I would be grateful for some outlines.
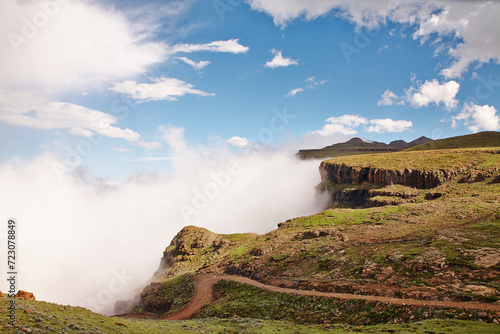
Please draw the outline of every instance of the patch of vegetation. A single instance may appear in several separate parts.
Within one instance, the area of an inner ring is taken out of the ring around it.
[[[234,260],[237,259],[244,257],[249,256],[249,253],[250,247],[246,245],[244,245],[238,247],[232,251],[231,251],[229,255],[230,259]]]
[[[217,317],[222,318],[229,318],[233,316],[292,321],[302,324],[329,324],[342,322],[352,325],[370,325],[393,322],[408,322],[437,317],[465,317],[476,320],[489,318],[487,313],[483,314],[479,312],[466,312],[456,309],[435,309],[404,305],[394,305],[358,300],[342,300],[331,298],[297,296],[288,294],[266,291],[249,285],[236,283],[232,281],[222,280],[213,288],[216,294],[216,301],[207,305],[197,314],[197,318]]]
[[[230,241],[234,243],[245,241],[252,239],[258,236],[257,234],[253,233],[236,233],[232,234],[221,234],[221,236]]]
[[[146,311],[154,313],[158,315],[168,314],[177,312],[190,302],[194,295],[196,279],[196,275],[193,273],[187,273],[185,274],[179,275],[159,283],[153,283],[144,290],[146,292],[142,299],[142,303],[145,305]]]

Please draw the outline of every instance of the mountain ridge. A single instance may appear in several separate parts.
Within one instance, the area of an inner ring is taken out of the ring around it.
[[[297,156],[302,159],[322,159],[330,157],[345,156],[349,155],[364,154],[395,152],[413,147],[425,143],[432,141],[432,139],[423,136],[408,143],[403,140],[396,140],[386,144],[381,142],[371,141],[366,141],[358,137],[352,138],[348,141],[327,146],[320,149],[307,149],[299,150]]]

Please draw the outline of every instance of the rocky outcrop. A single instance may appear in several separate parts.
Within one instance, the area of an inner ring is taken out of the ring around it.
[[[33,293],[22,290],[19,290],[15,297],[19,299],[22,299],[32,301],[36,300],[36,299]]]
[[[462,171],[450,170],[426,170],[410,169],[398,170],[382,169],[370,167],[363,167],[349,166],[345,164],[339,164],[323,161],[319,167],[322,182],[329,181],[340,184],[360,184],[364,182],[371,182],[376,186],[384,186],[394,184],[398,184],[420,189],[429,189],[434,188],[455,177]]]
[[[205,260],[202,255],[206,253],[215,253],[219,252],[230,244],[230,241],[210,231],[203,228],[192,226],[186,226],[175,236],[164,252],[158,270],[154,275],[154,279],[160,279],[164,276],[170,274],[170,271],[175,271],[177,265],[181,263],[185,266],[190,265],[193,270],[203,266]],[[187,267],[180,271],[190,271]]]

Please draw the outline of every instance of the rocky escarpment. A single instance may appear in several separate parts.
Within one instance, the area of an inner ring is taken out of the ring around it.
[[[474,183],[486,181],[496,183],[500,180],[498,162],[500,155],[497,149],[468,149],[466,150],[440,150],[417,152],[403,152],[363,156],[344,157],[323,161],[319,167],[322,183],[318,186],[319,190],[328,191],[333,206],[342,207],[378,206],[382,205],[407,203],[412,201],[421,194],[423,200],[431,200],[441,197],[441,191],[439,187],[453,180],[463,183]]]
[[[394,184],[398,184],[419,189],[431,189],[436,187],[455,177],[464,171],[462,169],[454,170],[447,170],[443,169],[437,170],[423,170],[407,168],[400,170],[394,170],[370,167],[363,167],[349,166],[345,164],[340,164],[323,161],[319,167],[322,182],[329,181],[339,184],[360,184],[364,182],[370,182],[377,186],[385,186]]]

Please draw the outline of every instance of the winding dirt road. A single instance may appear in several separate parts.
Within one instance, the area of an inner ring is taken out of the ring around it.
[[[299,290],[268,285],[255,281],[245,277],[230,275],[219,275],[217,276],[200,276],[196,286],[194,296],[190,303],[178,312],[167,317],[161,318],[161,320],[182,320],[189,319],[197,313],[207,303],[213,300],[213,286],[220,280],[225,279],[254,286],[269,291],[291,294],[301,296],[311,296],[333,298],[348,300],[364,300],[372,302],[378,302],[399,305],[412,305],[426,307],[437,307],[460,308],[468,310],[474,310],[493,311],[500,312],[500,304],[494,303],[457,302],[405,299],[380,296],[360,295],[341,293],[334,293],[305,290]]]

